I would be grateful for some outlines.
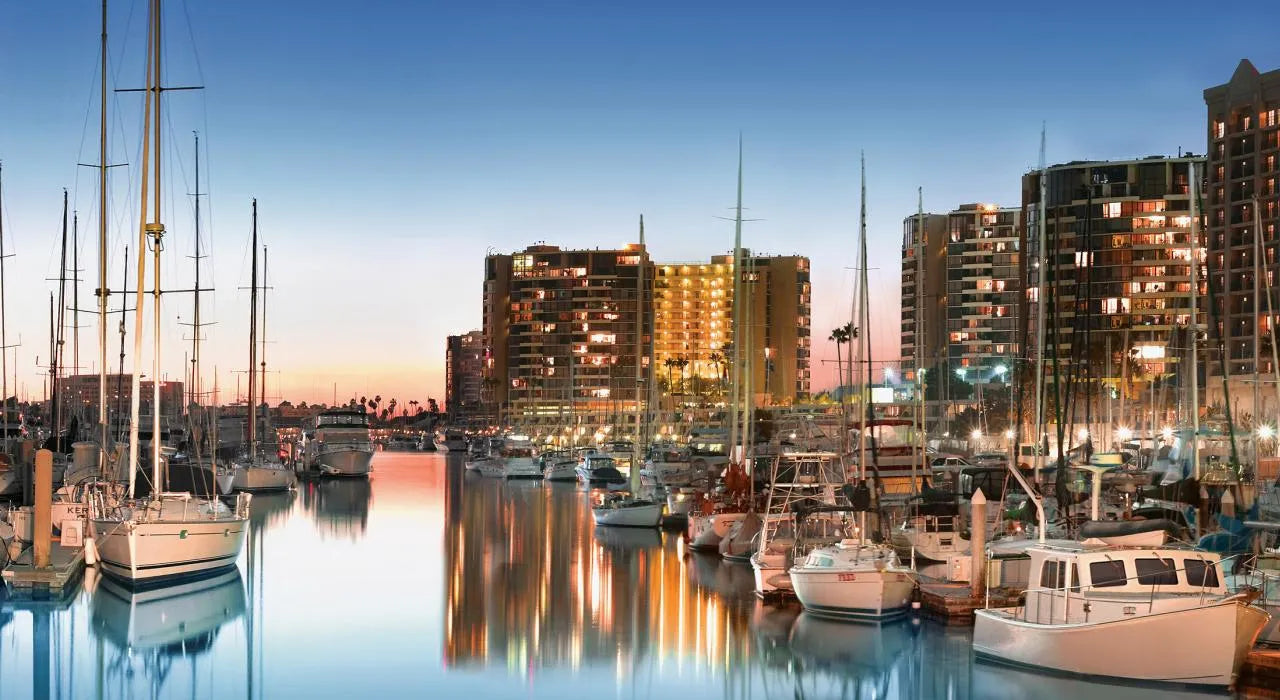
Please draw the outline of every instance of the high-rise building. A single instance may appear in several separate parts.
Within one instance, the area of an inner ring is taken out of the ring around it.
[[[487,354],[482,331],[476,330],[462,335],[447,336],[446,345],[446,412],[451,420],[466,420],[480,417],[485,413],[483,399],[483,385],[485,362]]]
[[[61,378],[59,386],[65,409],[93,422],[97,420],[100,378],[98,374],[79,374]],[[127,417],[131,408],[132,386],[132,374],[109,374],[105,376],[108,413],[113,417]],[[167,381],[160,382],[161,416],[181,417],[187,408],[183,382]],[[153,381],[144,378],[140,383],[140,405],[143,414],[150,414],[154,392]]]
[[[969,382],[986,383],[995,380],[1003,381],[1020,352],[1017,317],[1022,293],[1021,245],[1018,208],[1002,208],[992,204],[966,204],[947,214],[947,241],[946,264],[947,365],[950,370],[961,373]]]
[[[1227,354],[1226,363],[1232,411],[1238,415],[1260,416],[1273,425],[1278,409],[1271,385],[1252,381],[1255,371],[1261,375],[1275,375],[1269,343],[1273,332],[1268,321],[1280,311],[1280,300],[1273,291],[1280,265],[1276,259],[1277,228],[1280,223],[1280,69],[1261,74],[1248,60],[1241,60],[1228,83],[1206,89],[1208,161],[1205,174],[1207,207],[1205,211],[1207,262],[1214,303],[1201,306],[1210,312],[1204,322],[1214,324],[1209,336],[1209,347],[1216,348],[1220,338]],[[1220,381],[1207,381],[1207,404],[1224,402]],[[1211,377],[1222,377],[1222,366],[1216,350],[1210,351],[1207,372]],[[1255,392],[1261,405],[1254,409]]]
[[[653,327],[651,308],[653,268],[643,247],[634,244],[611,250],[562,250],[558,247],[538,244],[511,255],[489,255],[486,260],[483,342],[489,354],[485,361],[486,379],[506,421],[539,437],[568,426],[571,415],[575,425],[612,434],[633,433],[637,404],[646,398],[649,359],[646,353]],[[646,311],[637,354],[637,312],[643,297]],[[637,361],[644,377],[639,385],[635,382]]]
[[[709,262],[658,264],[654,303],[655,323],[655,365],[660,382],[678,392],[707,396],[723,395],[727,390],[732,357],[734,286],[732,254],[713,256]],[[752,392],[758,405],[790,404],[807,399],[810,391],[811,334],[811,288],[808,258],[800,256],[759,256],[743,250],[744,296],[751,300],[748,322],[752,331],[747,343],[752,373]]]
[[[1072,162],[1047,168],[1046,195],[1047,271],[1035,265],[1039,252],[1039,170],[1023,177],[1023,219],[1026,223],[1027,291],[1029,357],[1034,357],[1038,325],[1037,298],[1042,271],[1046,279],[1045,364],[1048,373],[1056,356],[1061,377],[1070,377],[1072,386],[1087,388],[1089,397],[1080,406],[1100,411],[1104,384],[1117,394],[1123,385],[1125,395],[1144,398],[1143,411],[1114,419],[1131,427],[1158,428],[1171,418],[1177,392],[1142,394],[1156,381],[1177,375],[1186,353],[1191,306],[1190,170],[1193,163],[1203,168],[1204,159],[1189,154],[1176,157],[1155,156],[1129,161]],[[1076,413],[1083,420],[1085,409]]]
[[[947,300],[945,283],[947,266],[947,216],[927,213],[905,218],[903,222],[901,277],[901,317],[900,364],[904,380],[915,382],[918,356],[920,364],[927,371],[946,358],[945,348]]]

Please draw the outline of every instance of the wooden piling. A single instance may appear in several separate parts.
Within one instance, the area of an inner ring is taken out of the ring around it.
[[[987,500],[981,489],[977,488],[971,498],[970,525],[971,561],[971,594],[976,600],[984,597],[987,580],[986,563],[986,520]]]
[[[53,453],[49,450],[42,449],[37,452],[35,459],[34,494],[34,565],[38,568],[47,568],[50,564],[50,556],[52,529],[51,515],[52,495],[52,475]]]

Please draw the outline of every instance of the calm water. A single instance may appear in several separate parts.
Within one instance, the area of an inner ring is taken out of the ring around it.
[[[572,484],[506,483],[463,472],[458,456],[381,453],[370,481],[330,481],[303,485],[297,493],[254,498],[254,528],[236,574],[183,590],[133,595],[93,576],[68,600],[35,604],[6,601],[0,614],[0,697],[9,698],[381,698],[385,697],[640,698],[1171,698],[1179,693],[1089,684],[970,662],[968,630],[909,621],[881,627],[828,622],[755,602],[750,569],[700,555],[684,558],[678,536],[642,531],[594,531],[586,493]]]

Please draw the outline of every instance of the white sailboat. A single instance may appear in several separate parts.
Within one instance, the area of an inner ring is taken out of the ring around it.
[[[228,491],[277,491],[292,488],[296,482],[294,470],[282,463],[278,458],[276,449],[265,455],[260,450],[257,435],[258,400],[255,377],[257,334],[257,206],[255,198],[252,207],[252,241],[250,298],[251,302],[249,332],[249,360],[247,444],[248,453],[230,465],[226,478]],[[266,363],[264,358],[261,369],[262,392],[265,396]],[[265,298],[263,305],[264,330],[265,335]],[[266,272],[264,259],[264,288],[266,284]]]
[[[851,490],[851,506],[822,506],[798,513],[796,529],[801,532],[806,515],[822,512],[852,511],[857,513],[858,524],[846,523],[838,543],[811,549],[803,563],[790,568],[790,579],[796,594],[806,610],[816,615],[843,618],[875,619],[905,613],[915,586],[914,573],[900,562],[892,546],[870,543],[866,538],[866,512],[871,509],[870,491],[866,486],[866,430],[859,430],[859,488]],[[865,161],[862,167],[858,296],[860,300],[858,351],[860,359],[870,357],[870,318],[867,270]],[[866,405],[870,370],[862,388],[861,419],[869,417]]]
[[[160,150],[161,106],[161,39],[160,0],[150,0],[141,182],[137,285],[138,294],[134,312],[135,340],[128,461],[129,497],[118,501],[96,494],[90,501],[90,522],[103,572],[137,586],[157,584],[182,578],[209,575],[234,567],[242,548],[248,527],[249,494],[240,494],[233,511],[216,499],[201,499],[189,493],[166,493],[164,487],[160,439],[151,440],[153,492],[147,498],[134,498],[139,446],[140,386],[146,279],[146,252],[149,245],[153,252],[153,276],[151,283],[153,334],[152,377],[161,377],[161,280],[160,257],[165,229],[161,221],[161,154]],[[160,435],[160,381],[153,381],[152,435]]]

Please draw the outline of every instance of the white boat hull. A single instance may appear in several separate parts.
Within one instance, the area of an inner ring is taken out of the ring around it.
[[[659,526],[662,514],[662,504],[654,504],[620,507],[613,507],[593,508],[592,513],[596,526],[611,526],[655,528]]]
[[[690,547],[694,549],[718,550],[721,541],[728,533],[734,524],[746,517],[746,513],[717,513],[710,516],[690,514],[688,529],[690,533]]]
[[[977,655],[1009,663],[1049,669],[1077,675],[1129,679],[1141,681],[1224,686],[1233,684],[1240,667],[1269,616],[1263,610],[1233,599],[1220,603],[1099,623],[1057,624],[1037,624],[1016,620],[1012,609],[977,610],[972,647]]]
[[[317,453],[312,467],[325,476],[340,476],[357,477],[369,475],[373,453],[372,448],[355,448],[331,448]]]
[[[501,478],[505,476],[505,466],[502,462],[494,460],[486,460],[478,464],[478,469],[482,476],[494,478]]]
[[[758,596],[766,596],[776,594],[793,594],[794,590],[787,564],[787,556],[782,553],[771,552],[767,553],[757,551],[751,558],[755,581],[755,591]]]
[[[534,459],[520,457],[522,458],[508,458],[504,466],[503,475],[507,479],[518,478],[541,479],[543,475]]]
[[[548,468],[542,476],[545,481],[577,481],[578,477],[575,463],[555,464]]]
[[[907,611],[915,584],[908,572],[891,569],[879,570],[870,567],[852,571],[845,569],[817,569],[794,566],[790,571],[790,580],[796,594],[806,611],[818,616],[849,619],[874,619],[903,614]]]
[[[255,466],[237,466],[230,471],[229,490],[242,491],[282,491],[293,487],[296,482],[296,475],[290,470],[282,466],[275,467]]]
[[[136,585],[154,584],[181,578],[209,575],[235,566],[247,533],[247,518],[229,518],[214,520],[145,522],[137,523],[95,519],[91,521],[102,570],[108,574]]]

